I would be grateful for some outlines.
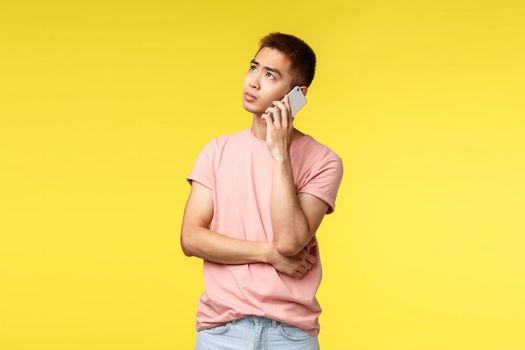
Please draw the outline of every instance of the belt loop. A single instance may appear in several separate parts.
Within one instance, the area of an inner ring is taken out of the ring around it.
[[[272,320],[272,326],[275,328],[277,324],[277,321],[276,320]]]

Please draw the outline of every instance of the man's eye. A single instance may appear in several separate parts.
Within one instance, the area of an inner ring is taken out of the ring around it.
[[[267,74],[268,74],[272,77],[274,77],[272,74],[268,72]]]

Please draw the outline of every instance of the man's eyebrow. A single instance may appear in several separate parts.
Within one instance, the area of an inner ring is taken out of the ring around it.
[[[265,66],[262,67],[269,71],[275,72],[276,73],[280,75],[278,76],[282,76],[281,72],[278,70],[277,69]],[[260,65],[261,64],[254,59],[253,58],[250,62],[253,64],[258,65]]]

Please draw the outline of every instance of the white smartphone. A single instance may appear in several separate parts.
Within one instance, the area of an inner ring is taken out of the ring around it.
[[[287,94],[289,98],[290,105],[291,111],[291,118],[293,119],[294,117],[301,108],[303,108],[307,101],[299,86],[294,86]],[[281,101],[282,103],[284,100],[284,96]]]

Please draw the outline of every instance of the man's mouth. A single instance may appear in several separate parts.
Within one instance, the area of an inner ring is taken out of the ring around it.
[[[245,92],[244,94],[245,98],[249,101],[252,101],[257,99],[257,97],[249,93]]]

